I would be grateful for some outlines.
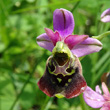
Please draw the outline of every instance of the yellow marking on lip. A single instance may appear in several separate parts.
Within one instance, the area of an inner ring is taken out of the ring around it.
[[[67,75],[71,75],[75,73],[75,69],[71,69],[73,70],[70,72],[67,71],[69,68],[67,68],[66,71],[68,73]]]
[[[68,79],[68,82],[71,82],[72,80],[73,79]]]
[[[57,78],[58,82],[60,83],[62,80],[63,79]]]
[[[64,96],[65,95],[59,93],[55,95],[57,98],[63,98]]]
[[[65,83],[65,86],[68,86],[68,83]]]

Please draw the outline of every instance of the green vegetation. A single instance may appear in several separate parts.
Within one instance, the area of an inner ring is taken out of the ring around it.
[[[40,79],[44,72],[47,58],[51,55],[51,52],[40,47],[36,43],[36,37],[44,32],[45,27],[53,29],[53,11],[58,8],[64,8],[72,12],[74,16],[75,21],[75,25],[74,34],[86,34],[90,36],[96,36],[110,30],[110,23],[102,23],[100,20],[100,15],[105,9],[110,8],[110,0],[0,0],[0,110],[95,110],[86,105],[81,95],[75,98],[69,99],[63,98],[59,98],[59,99],[55,97],[51,98],[47,96],[41,91],[39,89],[37,85],[38,80]],[[101,77],[103,73],[110,71],[110,35],[109,35],[100,41],[103,43],[103,48],[100,52],[91,54],[84,57],[81,62],[83,69],[83,74],[86,80],[88,85],[94,89],[97,84],[101,85]]]

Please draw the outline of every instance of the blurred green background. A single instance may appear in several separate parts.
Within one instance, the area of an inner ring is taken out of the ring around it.
[[[86,34],[90,36],[98,35],[109,30],[110,30],[110,23],[102,23],[100,20],[100,15],[105,9],[110,8],[110,0],[0,0],[0,110],[95,110],[86,105],[81,95],[75,98],[69,99],[64,98],[60,99],[56,98],[57,97],[51,98],[47,96],[42,92],[38,89],[37,83],[41,76],[43,75],[45,68],[47,58],[51,55],[51,52],[40,47],[36,43],[36,37],[43,33],[44,33],[44,28],[47,27],[53,30],[53,11],[58,8],[64,8],[72,12],[74,16],[75,21],[75,25],[74,34]],[[88,55],[81,61],[83,69],[83,74],[86,80],[88,85],[94,89],[97,84],[101,85],[101,81],[100,79],[102,74],[106,72],[110,71],[110,36],[108,36],[102,40],[103,45],[103,49],[99,53],[95,53]]]

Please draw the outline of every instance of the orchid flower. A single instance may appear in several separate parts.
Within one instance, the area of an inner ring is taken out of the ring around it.
[[[51,29],[45,28],[45,32],[47,33],[44,33],[37,37],[37,41],[38,45],[52,52],[52,54],[48,59],[46,64],[46,68],[44,74],[41,78],[38,83],[39,88],[47,95],[51,97],[55,96],[60,97],[72,98],[77,96],[82,93],[86,89],[87,85],[85,80],[82,74],[82,68],[80,62],[78,58],[79,57],[95,52],[98,52],[102,47],[102,46],[101,42],[96,39],[92,38],[91,38],[87,35],[72,35],[72,33],[74,29],[74,19],[72,14],[70,11],[63,9],[56,9],[53,14],[53,21],[54,33]]]
[[[52,52],[52,54],[48,59],[46,65],[45,73],[44,74],[41,78],[38,83],[39,88],[47,95],[51,97],[56,96],[59,98],[65,97],[68,98],[72,98],[77,96],[82,93],[86,89],[87,85],[85,80],[83,76],[82,75],[82,68],[79,60],[76,56],[72,54],[69,48],[65,44],[61,42],[57,42],[57,43]]]
[[[102,84],[103,96],[101,90],[97,84],[96,89],[96,91],[93,90],[89,87],[88,86],[84,92],[83,91],[83,96],[86,103],[93,108],[100,108],[101,106],[101,109],[99,110],[110,110],[110,94],[108,89],[105,83],[103,81]]]
[[[101,21],[104,22],[110,22],[110,8],[106,9],[101,15]]]
[[[104,73],[101,77],[101,82],[103,82],[108,86],[106,87],[110,88],[110,72],[106,72],[108,73]]]
[[[74,19],[74,18],[71,12],[65,9],[56,9],[53,14],[53,27],[55,32],[54,33],[51,29],[45,28],[45,32],[47,33],[44,33],[37,37],[37,41],[38,45],[52,52],[53,49],[57,42],[60,41],[64,43],[68,46],[72,53],[78,57],[80,57],[94,52],[98,52],[102,48],[102,44],[99,40],[92,38],[91,38],[87,35],[72,35],[72,33],[74,29],[75,24]]]

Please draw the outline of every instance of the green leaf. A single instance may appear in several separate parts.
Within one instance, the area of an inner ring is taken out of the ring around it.
[[[2,70],[0,73],[0,102],[1,110],[9,110],[9,109],[13,103],[13,101],[14,101],[16,96],[14,88],[11,80],[8,74],[8,71],[3,72]]]
[[[20,103],[24,109],[25,110],[27,110],[32,107],[32,104],[33,106],[36,98],[36,92],[35,88],[36,90],[35,86],[34,88],[32,84],[28,84],[21,95],[20,99],[19,103],[20,101]]]
[[[19,54],[23,52],[23,48],[15,46],[12,47],[11,47],[7,50],[7,54],[16,55],[14,54]]]

